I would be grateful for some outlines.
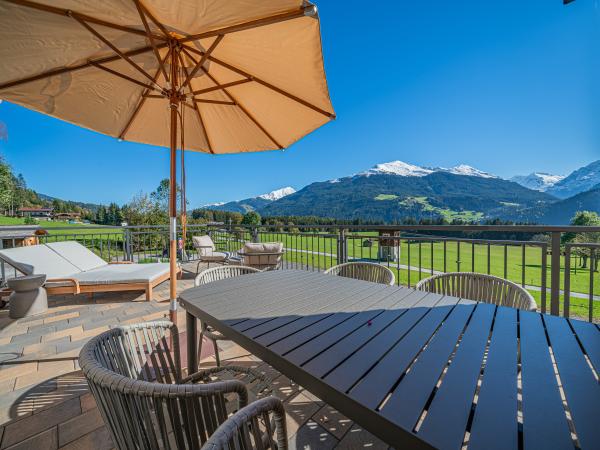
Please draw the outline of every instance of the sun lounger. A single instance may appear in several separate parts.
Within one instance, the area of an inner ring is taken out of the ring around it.
[[[45,287],[49,294],[71,294],[118,291],[133,291],[140,290],[145,291],[147,300],[152,299],[152,291],[155,286],[169,279],[169,263],[138,264],[130,263],[108,263],[78,242],[72,241],[67,241],[0,250],[0,259],[16,269],[25,275],[38,274],[46,274],[47,280]]]

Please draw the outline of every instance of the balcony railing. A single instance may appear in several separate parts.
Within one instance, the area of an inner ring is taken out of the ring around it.
[[[283,242],[285,250],[282,268],[321,271],[340,263],[355,260],[365,260],[385,265],[395,273],[398,285],[413,286],[420,280],[437,273],[466,271],[491,274],[516,282],[532,293],[542,312],[587,320],[600,323],[600,243],[560,243],[564,233],[600,232],[600,227],[494,226],[464,225],[338,226],[297,225],[291,226],[224,226],[188,225],[185,244],[180,237],[178,257],[185,262],[198,259],[191,240],[193,235],[210,234],[219,250],[235,253],[247,242]],[[104,227],[88,225],[79,227],[48,228],[50,234],[38,237],[41,243],[67,240],[78,241],[108,261],[128,260],[141,263],[168,260],[168,228],[163,226]],[[1,265],[3,280],[17,274],[6,266]],[[18,245],[18,241],[10,242],[4,241],[4,245]]]

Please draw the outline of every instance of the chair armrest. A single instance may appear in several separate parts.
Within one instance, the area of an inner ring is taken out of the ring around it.
[[[51,278],[53,279],[48,279],[47,278],[46,283],[60,282],[72,282],[75,288],[75,294],[79,294],[80,292],[80,288],[79,281],[73,278]]]
[[[240,410],[220,425],[204,445],[201,449],[212,450],[229,448],[228,444],[240,440],[249,440],[249,433],[259,433],[263,448],[272,448],[287,449],[287,434],[286,413],[282,402],[277,398],[272,396],[257,400]],[[261,430],[252,430],[252,424],[256,419],[265,417],[271,414],[273,418],[266,428],[265,433]],[[276,442],[271,441],[274,437]]]

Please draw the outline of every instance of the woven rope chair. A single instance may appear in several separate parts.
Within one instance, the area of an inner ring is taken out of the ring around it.
[[[235,378],[219,381],[217,377],[224,375],[254,375],[251,369],[237,366],[218,367],[202,370],[186,377],[182,376],[177,327],[170,322],[160,321],[119,327],[107,331],[91,339],[83,348],[79,357],[79,363],[116,447],[120,449],[171,449],[198,448],[227,420],[229,407],[244,408],[248,402],[248,391],[245,383]],[[168,340],[172,340],[174,350],[170,351]]]
[[[204,450],[236,450],[267,449],[288,450],[285,413],[282,401],[275,397],[268,397],[252,403],[239,411],[222,424],[201,449]],[[275,430],[276,442],[272,440],[265,442],[264,436],[273,436],[273,426]],[[267,431],[263,434],[256,434],[254,430],[260,430],[262,425]]]
[[[364,262],[350,262],[334,266],[323,273],[328,274],[368,281],[389,285],[394,285],[395,277],[392,271],[388,268],[379,264]]]
[[[199,286],[221,280],[262,271],[253,267],[241,266],[221,266],[205,270],[195,277],[194,286]],[[203,341],[203,336],[209,339],[213,345],[217,366],[221,365],[217,341],[226,339],[222,334],[208,326],[207,324],[202,323],[199,343],[198,348],[199,349],[198,358],[200,359]]]
[[[508,280],[490,275],[467,272],[438,274],[422,280],[416,285],[416,289],[440,294],[449,295],[482,302],[533,311],[537,309],[536,302],[529,292],[520,286]]]

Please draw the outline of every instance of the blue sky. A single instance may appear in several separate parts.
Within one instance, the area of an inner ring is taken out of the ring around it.
[[[310,182],[340,177],[361,171],[377,163],[398,159],[425,166],[448,166],[463,163],[503,176],[540,171],[564,174],[600,158],[600,2],[596,0],[578,0],[565,8],[560,0],[448,0],[393,1],[317,0],[321,19],[324,58],[331,96],[338,118],[283,152],[214,156],[190,152],[187,158],[188,198],[192,207],[211,202],[246,198],[289,185],[299,189]],[[31,188],[46,194],[79,201],[124,203],[140,191],[150,192],[168,172],[168,150],[120,141],[3,102],[0,106],[0,120],[8,126],[9,141],[0,143],[0,151],[18,172],[23,173]],[[262,169],[267,176],[255,176]]]

